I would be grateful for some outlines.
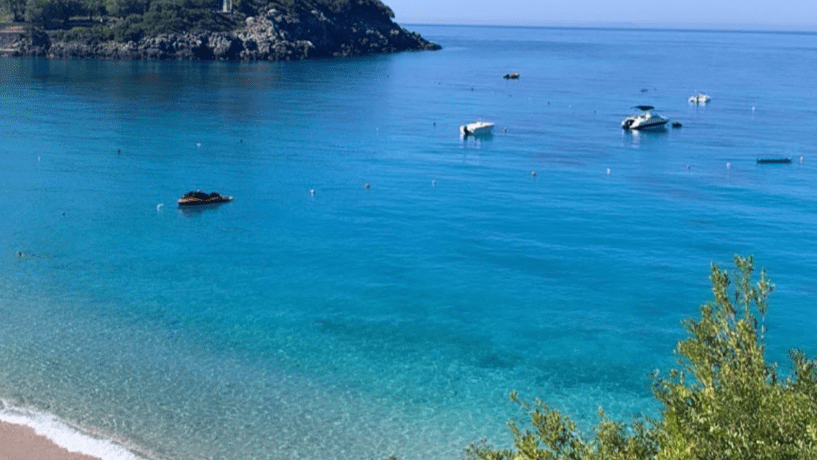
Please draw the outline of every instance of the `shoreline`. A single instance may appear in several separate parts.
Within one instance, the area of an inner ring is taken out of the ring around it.
[[[74,427],[52,414],[25,408],[14,407],[4,400],[0,400],[0,460],[142,460],[147,459],[112,439],[102,438]]]
[[[0,459],[19,460],[105,460],[99,457],[77,452],[73,452],[57,444],[46,436],[38,434],[33,427],[27,425],[0,421]]]

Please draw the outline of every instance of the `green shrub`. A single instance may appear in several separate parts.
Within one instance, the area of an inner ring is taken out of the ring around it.
[[[97,25],[90,28],[82,27],[75,27],[66,32],[57,34],[57,33],[52,34],[51,38],[56,41],[79,42],[90,44],[96,42],[113,40],[114,38],[109,28],[99,25]]]
[[[735,256],[734,283],[728,273],[713,264],[710,278],[715,299],[701,306],[701,320],[687,320],[682,323],[690,336],[676,347],[679,367],[663,378],[656,373],[653,378],[654,395],[662,406],[659,420],[635,420],[632,424],[610,421],[600,409],[601,419],[590,436],[580,432],[569,418],[537,399],[533,405],[520,401],[514,392],[510,397],[528,413],[529,427],[521,428],[512,422],[513,448],[499,451],[484,445],[472,445],[466,452],[466,458],[485,460],[759,460],[817,459],[817,362],[807,359],[798,349],[791,352],[792,374],[782,379],[775,365],[766,364],[763,323],[773,285],[762,270],[759,280],[753,284],[753,259]]]
[[[220,5],[220,0],[153,0],[150,4],[148,10],[141,14],[132,14],[112,27],[114,38],[118,41],[136,41],[144,37],[150,37],[165,34],[199,31],[203,30],[214,31],[226,31],[231,30],[236,26],[234,21],[218,12]]]
[[[26,20],[31,23],[47,29],[62,27],[66,27],[71,16],[86,14],[83,4],[78,0],[28,0],[26,7],[25,14]]]
[[[146,35],[142,22],[142,16],[133,14],[129,16],[122,21],[118,22],[112,29],[113,35],[115,40],[120,42],[137,41]]]
[[[111,14],[120,18],[126,18],[132,15],[140,15],[147,11],[150,6],[149,0],[112,0],[108,7]]]

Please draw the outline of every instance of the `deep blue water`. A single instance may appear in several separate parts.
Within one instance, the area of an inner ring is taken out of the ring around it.
[[[615,418],[656,414],[648,374],[674,364],[673,347],[685,335],[679,323],[709,299],[709,263],[730,266],[732,254],[752,254],[777,285],[767,320],[770,358],[783,362],[791,346],[817,353],[814,293],[817,154],[817,36],[805,34],[412,26],[444,50],[363,58],[292,63],[122,62],[0,59],[0,391],[7,406],[37,408],[87,430],[129,442],[155,458],[305,459],[456,459],[467,443],[483,438],[500,447],[511,441],[505,422],[520,415],[507,396],[512,389],[528,400],[538,396],[589,427],[600,405]],[[659,133],[624,133],[618,125],[635,104],[649,104],[684,127]],[[216,208],[190,212],[177,209],[175,199],[190,189],[216,190],[236,200]],[[458,125],[478,119],[496,122],[495,136],[482,140],[458,138]],[[713,97],[705,107],[687,104],[688,95],[700,89]],[[790,165],[757,165],[758,157],[793,157]],[[518,82],[500,78],[506,72],[520,72]]]

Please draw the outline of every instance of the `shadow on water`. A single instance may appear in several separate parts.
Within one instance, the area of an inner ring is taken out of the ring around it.
[[[460,136],[460,143],[462,148],[469,149],[482,149],[483,143],[488,144],[492,142],[494,137],[493,134],[484,134],[482,135],[476,135]]]
[[[622,130],[622,138],[626,144],[634,146],[647,145],[666,136],[669,130],[662,126],[663,127],[646,130]]]
[[[212,204],[208,204],[193,206],[178,206],[178,213],[185,216],[190,217],[198,217],[206,213],[217,212],[223,205],[228,203],[214,203]]]

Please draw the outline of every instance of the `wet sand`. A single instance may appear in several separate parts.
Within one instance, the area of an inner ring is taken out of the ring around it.
[[[36,434],[33,428],[23,425],[0,422],[0,460],[101,460],[100,458],[73,452],[57,445],[47,438]]]

